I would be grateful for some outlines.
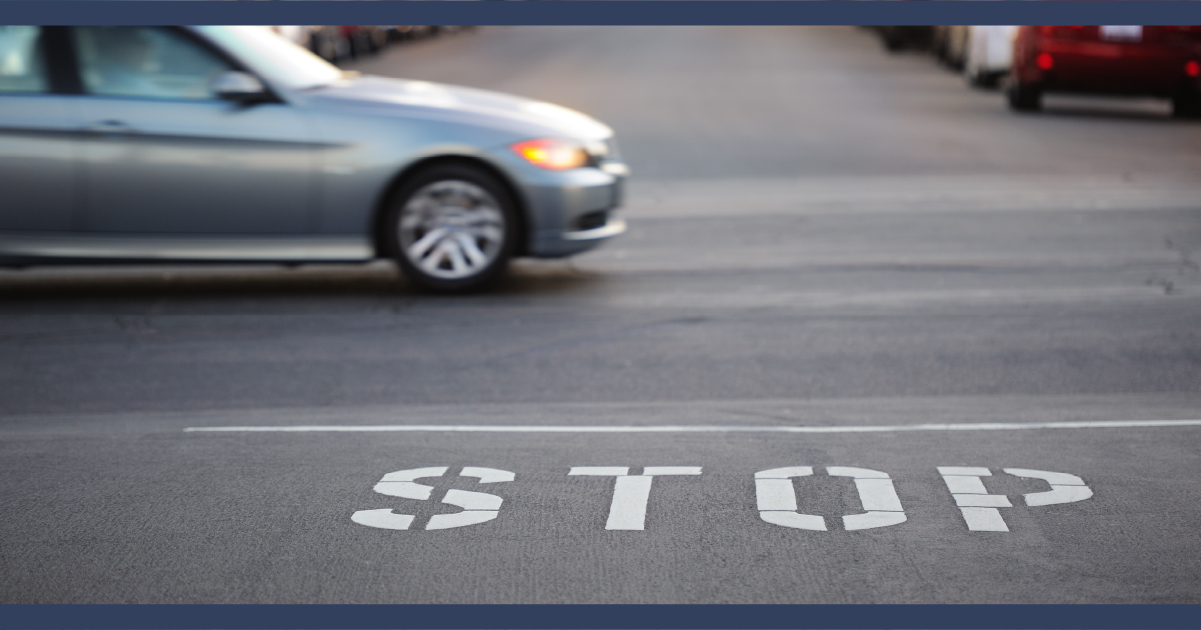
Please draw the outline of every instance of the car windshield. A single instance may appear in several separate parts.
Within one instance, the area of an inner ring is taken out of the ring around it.
[[[199,26],[200,31],[255,70],[265,79],[273,84],[292,89],[304,89],[328,84],[343,77],[342,71],[305,49],[279,36],[265,27],[251,26]]]

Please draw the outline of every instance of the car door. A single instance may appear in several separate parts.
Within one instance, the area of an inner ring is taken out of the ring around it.
[[[314,156],[309,128],[302,113],[281,100],[244,104],[218,99],[209,87],[216,76],[238,68],[237,63],[186,30],[176,27],[72,27],[79,75],[85,96],[79,100],[86,130],[83,148],[86,224],[90,231],[108,233],[194,235],[278,235],[306,233],[314,227],[316,208]]]
[[[54,56],[52,40],[62,39],[65,33],[52,27],[24,26],[0,26],[0,231],[26,231],[64,233],[82,227],[78,214],[76,164],[78,142],[75,134],[80,121],[74,114],[73,97],[63,93],[62,86],[56,84],[49,60]]]

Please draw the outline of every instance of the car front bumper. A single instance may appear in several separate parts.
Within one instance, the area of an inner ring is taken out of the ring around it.
[[[549,258],[568,256],[588,250],[626,230],[626,222],[614,213],[623,201],[626,169],[621,163],[607,163],[598,168],[584,168],[568,171],[539,173],[536,181],[525,180],[522,192],[525,200],[528,235],[524,254],[532,257]]]

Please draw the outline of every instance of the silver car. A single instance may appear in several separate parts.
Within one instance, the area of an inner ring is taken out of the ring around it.
[[[463,291],[481,288],[501,274],[512,256],[561,257],[584,251],[626,229],[616,214],[627,172],[608,127],[580,113],[551,104],[482,90],[349,74],[261,27],[58,27],[0,26],[0,259],[11,265],[64,261],[240,261],[291,262],[395,260],[410,280],[432,291]]]

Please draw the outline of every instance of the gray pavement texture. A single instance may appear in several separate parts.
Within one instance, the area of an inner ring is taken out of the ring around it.
[[[807,434],[751,433],[203,433],[186,427],[323,425],[854,426],[1201,419],[1201,124],[1171,120],[1161,101],[1055,97],[1041,115],[1013,115],[996,92],[972,90],[924,56],[886,54],[868,31],[843,27],[491,27],[395,48],[354,66],[362,71],[495,89],[553,101],[590,113],[613,126],[635,174],[625,211],[631,231],[596,251],[565,261],[519,261],[495,292],[460,298],[417,294],[390,266],[56,268],[0,274],[0,603],[1201,603],[1201,426]],[[613,478],[567,476],[575,466],[702,466],[703,475],[655,478],[643,531],[605,530]],[[753,473],[782,466],[814,466],[820,474],[794,481],[800,511],[825,516],[831,531],[791,530],[759,520]],[[896,526],[845,532],[838,517],[862,511],[853,480],[824,476],[826,466],[857,466],[889,473],[908,520]],[[1008,496],[1007,532],[968,531],[937,466],[987,467],[986,490]],[[386,472],[429,466],[483,466],[515,472],[515,481],[484,486],[457,475],[431,479],[432,502],[386,496],[371,490]],[[458,529],[424,531],[430,516],[459,511],[437,501],[451,488],[494,493],[505,500],[495,520]],[[1003,467],[1077,474],[1095,494],[1081,502],[1031,507],[1021,497],[1048,484],[1001,473]],[[351,513],[384,507],[415,516],[415,530],[383,530],[352,523]]]

